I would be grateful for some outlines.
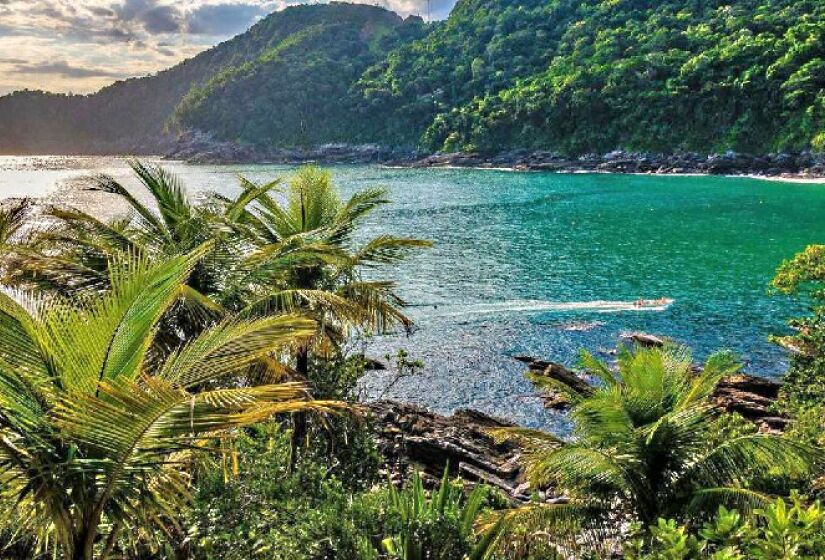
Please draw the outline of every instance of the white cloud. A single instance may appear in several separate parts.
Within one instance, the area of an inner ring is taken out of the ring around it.
[[[90,92],[110,83],[115,76],[134,76],[158,71],[241,32],[266,14],[309,0],[0,0],[0,93],[24,88],[66,92]],[[414,14],[427,16],[427,0],[354,0],[389,8],[404,16]],[[431,0],[433,18],[445,18],[456,0]],[[19,62],[4,62],[2,57],[8,54]]]

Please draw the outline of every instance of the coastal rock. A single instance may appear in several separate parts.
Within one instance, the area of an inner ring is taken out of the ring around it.
[[[334,143],[308,147],[292,148],[266,148],[217,140],[211,134],[191,129],[179,135],[174,146],[166,151],[165,157],[200,164],[261,163],[296,164],[316,162],[321,163],[341,163],[366,164],[395,162],[399,164],[409,164],[419,159],[422,155],[415,150],[399,149],[392,149],[376,144],[352,144]]]
[[[666,341],[662,338],[657,336],[641,332],[635,332],[631,333],[625,333],[621,335],[621,339],[646,348],[663,347]]]
[[[593,387],[581,376],[559,363],[535,359],[528,356],[514,356],[515,360],[527,364],[530,376],[535,379],[546,378],[551,379],[573,389],[577,394],[588,395],[593,392]],[[548,409],[559,410],[567,408],[570,402],[567,396],[561,391],[544,388],[540,395],[544,404]]]
[[[529,497],[521,479],[521,470],[518,463],[519,449],[512,443],[496,444],[485,430],[500,427],[513,427],[512,423],[472,410],[459,410],[451,416],[443,416],[417,406],[390,401],[379,401],[365,405],[375,422],[379,446],[391,472],[402,477],[407,477],[412,469],[418,470],[431,481],[440,478],[448,462],[452,471],[467,481],[488,483],[502,490],[515,502],[528,502]]]
[[[745,374],[739,374],[723,378],[717,385],[711,399],[718,408],[727,412],[734,412],[753,422],[764,432],[783,431],[790,421],[776,412],[773,408],[781,389],[781,383],[773,380]],[[593,387],[587,382],[586,372],[577,373],[557,363],[531,358],[527,356],[516,356],[515,359],[528,365],[529,374],[536,376],[546,376],[566,385],[579,394],[588,395],[593,392]],[[550,390],[540,395],[547,409],[558,410],[565,408],[570,404],[562,392]]]
[[[774,405],[781,389],[781,383],[772,380],[748,375],[743,374],[727,377],[720,381],[715,390],[713,398],[717,406],[729,412],[735,412],[759,425],[762,431],[782,431],[788,424],[788,419],[780,416],[774,411]]]
[[[504,167],[528,171],[680,174],[753,175],[785,177],[825,177],[825,154],[814,155],[809,152],[756,155],[733,152],[702,155],[692,152],[679,152],[671,154],[657,154],[616,150],[603,154],[585,154],[573,159],[553,151],[539,150],[531,152],[523,150],[512,150],[492,155],[459,152],[430,154],[410,163],[399,161],[399,165],[409,165],[413,167]]]

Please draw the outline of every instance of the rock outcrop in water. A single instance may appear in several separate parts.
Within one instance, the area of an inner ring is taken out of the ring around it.
[[[781,431],[787,426],[788,419],[778,415],[773,406],[779,394],[781,383],[769,379],[743,374],[723,378],[718,384],[712,398],[715,404],[724,411],[737,413],[758,425],[761,431]],[[586,372],[575,372],[558,363],[518,355],[515,359],[527,365],[531,377],[548,377],[571,388],[576,392],[585,395],[592,393],[592,386],[588,383]],[[562,392],[545,391],[542,397],[545,406],[554,410],[564,410],[569,406],[569,402]]]
[[[406,478],[412,470],[418,470],[430,484],[440,478],[446,465],[457,475],[470,482],[482,482],[500,489],[516,504],[530,501],[532,490],[524,481],[519,463],[520,450],[514,442],[497,443],[486,433],[490,428],[513,427],[513,423],[472,410],[462,409],[449,416],[437,414],[418,406],[391,401],[379,401],[365,405],[375,424],[378,441],[388,469],[395,477]],[[725,377],[717,386],[712,399],[720,410],[737,413],[758,425],[761,432],[780,432],[787,426],[788,419],[777,415],[773,406],[782,385],[773,380],[742,374]],[[531,377],[546,377],[563,384],[580,394],[592,394],[593,386],[585,372],[576,372],[559,363],[517,355],[515,359],[527,365]],[[564,411],[570,404],[563,392],[544,391],[542,395],[545,405],[550,409]],[[542,499],[552,501],[557,499],[549,492],[541,492]],[[662,340],[651,335],[643,335],[652,339]]]

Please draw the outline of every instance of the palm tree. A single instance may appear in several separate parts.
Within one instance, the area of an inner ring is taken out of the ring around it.
[[[162,317],[179,296],[181,286],[210,248],[203,246],[190,253],[157,262],[143,255],[121,258],[118,266],[110,265],[109,291],[70,304],[55,295],[31,296],[0,294],[0,504],[3,508],[2,529],[32,538],[42,550],[60,551],[69,559],[106,558],[123,530],[153,526],[162,532],[187,499],[189,481],[186,468],[201,454],[208,452],[213,438],[231,436],[231,430],[280,414],[303,410],[330,411],[339,405],[309,400],[306,388],[294,383],[255,385],[247,374],[259,362],[314,333],[312,321],[288,315],[245,320],[227,317],[166,357],[154,352],[153,339]],[[199,390],[212,384],[225,385],[230,378],[232,388]]]
[[[752,434],[733,438],[717,446],[709,445],[718,413],[709,398],[720,379],[737,371],[740,367],[730,353],[718,353],[709,358],[700,372],[694,372],[689,352],[676,346],[662,349],[621,349],[616,373],[586,352],[582,358],[583,367],[600,382],[591,395],[583,395],[560,383],[554,389],[565,391],[573,404],[570,412],[573,428],[570,439],[564,440],[543,432],[517,428],[495,430],[496,438],[515,440],[524,446],[523,462],[528,480],[535,488],[550,487],[564,493],[563,503],[527,506],[507,514],[509,521],[530,527],[551,526],[562,532],[577,532],[599,540],[631,520],[648,525],[660,518],[683,518],[719,501],[737,501],[741,506],[768,499],[758,491],[758,482],[776,472],[791,476],[807,474],[811,466],[814,453],[802,445],[776,435]]]
[[[280,311],[309,313],[318,318],[323,342],[340,342],[352,326],[383,333],[398,325],[409,328],[412,322],[398,309],[404,303],[395,296],[393,282],[362,280],[360,270],[401,261],[411,249],[431,245],[421,240],[379,236],[356,248],[351,239],[362,219],[387,201],[384,190],[372,189],[356,194],[343,204],[333,187],[330,174],[311,167],[303,168],[289,183],[283,204],[277,197],[284,192],[279,179],[261,186],[241,178],[241,191],[234,199],[214,194],[201,204],[191,202],[179,178],[160,167],[133,161],[131,166],[152,200],[147,206],[113,178],[100,175],[92,188],[117,195],[131,211],[128,217],[105,222],[78,209],[53,206],[44,213],[55,222],[26,243],[15,245],[4,265],[4,284],[70,295],[108,289],[109,263],[123,252],[161,259],[186,253],[210,240],[212,249],[196,267],[182,290],[186,304],[165,331],[191,336],[224,312],[241,310],[250,315]],[[299,352],[298,369],[305,373],[303,354]]]
[[[103,175],[96,177],[91,189],[116,195],[125,204],[126,216],[105,221],[79,209],[55,205],[46,208],[43,214],[49,223],[37,231],[27,243],[15,247],[16,258],[7,266],[4,281],[7,285],[25,286],[72,295],[85,290],[104,290],[108,288],[108,267],[114,255],[125,252],[141,254],[158,259],[184,254],[211,240],[212,249],[197,266],[186,284],[201,294],[208,294],[217,290],[229,255],[237,254],[236,247],[226,246],[239,240],[225,234],[222,211],[229,212],[230,208],[209,204],[193,204],[179,179],[159,166],[148,165],[133,160],[130,165],[149,196],[150,203],[146,204],[113,178]]]
[[[400,310],[404,303],[395,293],[395,284],[389,281],[365,279],[363,273],[383,265],[396,264],[405,259],[411,250],[432,246],[428,241],[382,235],[358,244],[352,238],[364,218],[389,201],[383,189],[370,189],[357,193],[345,202],[340,199],[333,185],[330,173],[310,166],[301,169],[290,181],[283,201],[278,201],[264,190],[255,198],[259,208],[244,212],[243,221],[256,236],[258,247],[246,260],[249,276],[265,291],[247,306],[248,313],[273,310],[302,313],[315,318],[319,326],[319,336],[315,338],[316,348],[334,347],[353,329],[383,334],[399,326],[409,330],[413,322]],[[296,369],[301,374],[306,375],[309,350],[306,346],[296,355]]]
[[[246,276],[233,281],[232,285],[240,287],[257,286],[252,299],[243,312],[252,316],[274,312],[297,313],[315,319],[319,329],[315,337],[297,349],[295,356],[295,372],[300,380],[308,380],[311,349],[319,350],[322,355],[332,352],[356,329],[373,333],[386,333],[399,326],[409,330],[413,322],[400,310],[405,303],[394,293],[395,283],[383,280],[367,280],[362,277],[362,270],[398,263],[413,249],[431,246],[427,241],[383,235],[358,245],[354,244],[353,235],[362,219],[389,201],[383,189],[372,189],[356,193],[346,202],[342,202],[333,185],[330,173],[307,165],[290,180],[282,202],[273,198],[266,187],[257,189],[247,181],[245,192],[255,193],[256,209],[240,209],[237,220],[254,233],[258,246],[241,268]],[[298,459],[297,449],[307,434],[306,414],[294,414],[293,463]]]

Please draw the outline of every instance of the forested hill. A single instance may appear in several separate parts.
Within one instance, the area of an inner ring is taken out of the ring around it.
[[[333,2],[327,5],[297,6],[269,15],[242,34],[169,69],[150,76],[118,82],[94,94],[73,96],[27,91],[14,93],[0,98],[0,153],[159,153],[164,151],[178,130],[172,124],[173,113],[184,98],[186,107],[191,107],[203,92],[202,86],[215,84],[289,53],[294,66],[289,80],[276,84],[264,82],[255,84],[258,89],[243,91],[244,100],[226,98],[227,102],[248,108],[271,102],[266,96],[272,88],[291,87],[290,95],[317,97],[329,95],[325,102],[333,106],[340,92],[318,87],[320,81],[326,85],[336,79],[343,79],[344,89],[368,65],[383,57],[403,39],[408,41],[423,35],[423,22],[418,18],[403,19],[394,13],[374,6]],[[282,119],[288,117],[289,108],[270,107],[261,117],[267,120],[258,125],[278,131]],[[316,53],[331,53],[332,62],[323,68],[315,63]],[[302,49],[305,55],[304,61],[295,55]]]
[[[196,129],[211,133],[217,139],[264,146],[310,145],[331,142],[372,142],[392,146],[417,145],[426,149],[495,152],[518,148],[553,150],[567,153],[602,152],[617,148],[665,152],[683,150],[768,152],[782,150],[825,149],[825,1],[810,0],[460,0],[446,21],[427,26],[415,18],[406,21],[380,8],[343,4],[292,7],[268,17],[244,34],[156,76],[119,83],[92,96],[70,97],[25,92],[0,99],[0,127],[12,132],[0,135],[0,151],[65,151],[64,145],[113,152],[151,146],[165,126],[174,131]]]
[[[825,3],[820,0],[555,0],[542,3],[545,14],[559,27],[536,31],[535,45],[546,41],[554,45],[551,59],[537,72],[524,73],[504,88],[478,88],[477,96],[444,97],[424,136],[424,143],[433,148],[491,151],[504,146],[549,149],[570,153],[608,150],[619,147],[647,151],[695,150],[704,153],[729,149],[756,152],[814,147],[825,152]],[[488,2],[469,0],[460,12],[467,22],[488,21],[482,43],[495,25],[522,19],[517,15],[530,11],[520,7],[501,10],[497,17],[483,8],[496,3],[523,6],[523,2]],[[414,43],[395,56],[399,68],[414,66],[422,47]],[[469,62],[483,68],[496,64],[495,54],[481,49],[479,59]],[[392,68],[376,82],[383,93],[396,79]],[[407,103],[411,95],[393,96],[393,103]],[[443,41],[428,47],[441,50]]]

